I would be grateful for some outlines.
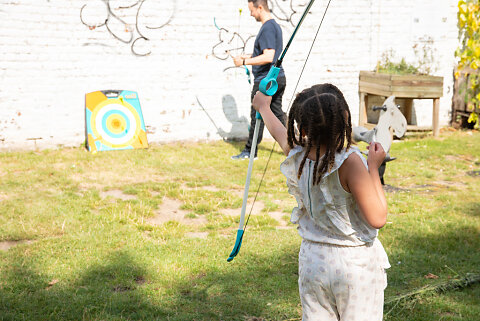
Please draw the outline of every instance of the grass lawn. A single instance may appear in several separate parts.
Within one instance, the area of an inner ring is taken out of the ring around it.
[[[295,228],[287,219],[296,202],[288,193],[279,165],[284,158],[277,146],[274,151],[238,255],[232,263],[225,261],[233,248],[239,216],[248,161],[231,161],[230,156],[238,153],[243,143],[214,142],[198,144],[189,143],[157,145],[145,150],[116,151],[91,154],[80,148],[24,152],[0,153],[0,309],[0,320],[300,320],[301,314],[297,283],[297,258],[300,240]],[[480,273],[480,147],[480,133],[469,131],[446,132],[439,137],[409,137],[392,145],[391,154],[398,159],[388,164],[385,178],[389,208],[388,224],[380,231],[380,238],[388,254],[392,266],[388,273],[389,285],[385,294],[386,300],[428,285],[434,285],[464,276],[468,273]],[[414,298],[385,306],[385,320],[480,320],[480,284],[476,283],[464,289],[442,293],[428,292]],[[262,142],[254,165],[250,193],[251,200],[259,184],[273,143]]]

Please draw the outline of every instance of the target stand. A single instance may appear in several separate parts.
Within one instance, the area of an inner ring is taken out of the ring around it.
[[[93,92],[86,94],[85,99],[86,139],[86,148],[92,152],[114,150],[142,148],[148,148],[146,130],[140,105],[137,92],[125,90],[105,90]]]

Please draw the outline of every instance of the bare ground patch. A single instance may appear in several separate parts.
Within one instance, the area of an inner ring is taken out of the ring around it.
[[[466,184],[460,181],[447,181],[442,180],[438,181],[435,181],[431,183],[434,187],[455,187],[462,188],[466,186]]]
[[[261,214],[265,206],[263,202],[257,200],[254,205],[252,210],[252,202],[251,200],[247,202],[246,213],[247,216],[251,211],[252,215],[256,215]],[[283,219],[285,213],[273,211],[274,212],[267,212],[267,214],[278,222],[277,228],[286,228],[288,223]],[[224,215],[233,216],[237,216],[241,214],[241,208],[236,209],[221,209],[220,212]]]
[[[23,241],[4,241],[0,242],[0,251],[7,251],[11,248],[25,243],[29,244],[33,241],[21,240]]]
[[[168,198],[164,198],[162,203],[159,209],[155,211],[155,217],[147,219],[147,222],[154,225],[161,225],[169,221],[176,221],[183,224],[188,225],[203,225],[207,223],[207,219],[203,216],[199,216],[195,218],[189,218],[185,216],[191,212],[180,209],[184,202],[173,199]]]
[[[81,190],[85,190],[95,188],[100,190],[107,186],[112,186],[113,184],[120,185],[139,184],[137,183],[153,182],[160,183],[165,181],[165,177],[156,174],[151,171],[138,171],[130,173],[121,173],[121,176],[118,172],[110,171],[101,171],[99,172],[75,173],[69,176],[72,180],[79,183]]]
[[[99,193],[102,198],[112,197],[117,199],[126,200],[132,200],[136,199],[136,196],[123,193],[121,190],[111,190],[107,191],[100,191]]]
[[[189,238],[196,238],[205,239],[207,238],[209,233],[207,232],[190,232],[185,235]]]

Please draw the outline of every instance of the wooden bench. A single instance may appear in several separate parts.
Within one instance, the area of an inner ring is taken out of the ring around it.
[[[378,73],[367,71],[360,71],[359,80],[359,125],[367,128],[371,128],[376,125],[368,123],[367,118],[368,97],[371,95],[378,96],[385,98],[393,95],[397,98],[404,98],[406,102],[404,114],[408,124],[411,122],[413,99],[433,99],[432,127],[422,127],[411,125],[407,125],[407,130],[432,130],[435,137],[439,134],[439,103],[440,99],[443,95],[443,77],[420,75],[399,75]]]

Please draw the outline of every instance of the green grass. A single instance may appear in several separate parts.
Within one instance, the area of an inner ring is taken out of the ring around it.
[[[247,163],[231,161],[230,157],[244,146],[240,143],[215,142],[206,144],[170,144],[154,146],[146,150],[115,151],[91,154],[80,148],[26,152],[0,153],[0,241],[24,241],[6,251],[0,251],[0,320],[299,320],[301,313],[297,284],[297,261],[300,238],[292,224],[280,229],[279,222],[269,214],[273,211],[287,216],[296,203],[288,193],[279,165],[284,158],[276,146],[257,200],[264,208],[250,218],[240,254],[230,264],[225,261],[232,249],[241,206]],[[398,190],[387,193],[389,208],[388,224],[380,231],[380,238],[389,256],[392,267],[388,272],[389,285],[385,294],[388,298],[466,274],[480,272],[480,177],[467,175],[469,171],[480,170],[480,132],[443,133],[438,139],[409,137],[392,145],[391,154],[398,159],[388,164],[384,181]],[[480,285],[476,284],[464,289],[438,294],[428,293],[398,305],[385,307],[385,320],[477,320],[480,313]],[[169,208],[169,200],[177,200],[188,221],[202,220],[200,224],[172,221],[153,226],[148,220]],[[256,192],[273,143],[263,142],[252,175],[250,199]],[[438,279],[424,278],[429,273],[437,275]],[[203,233],[206,237],[194,237],[192,233]],[[227,209],[239,214],[226,216]]]

